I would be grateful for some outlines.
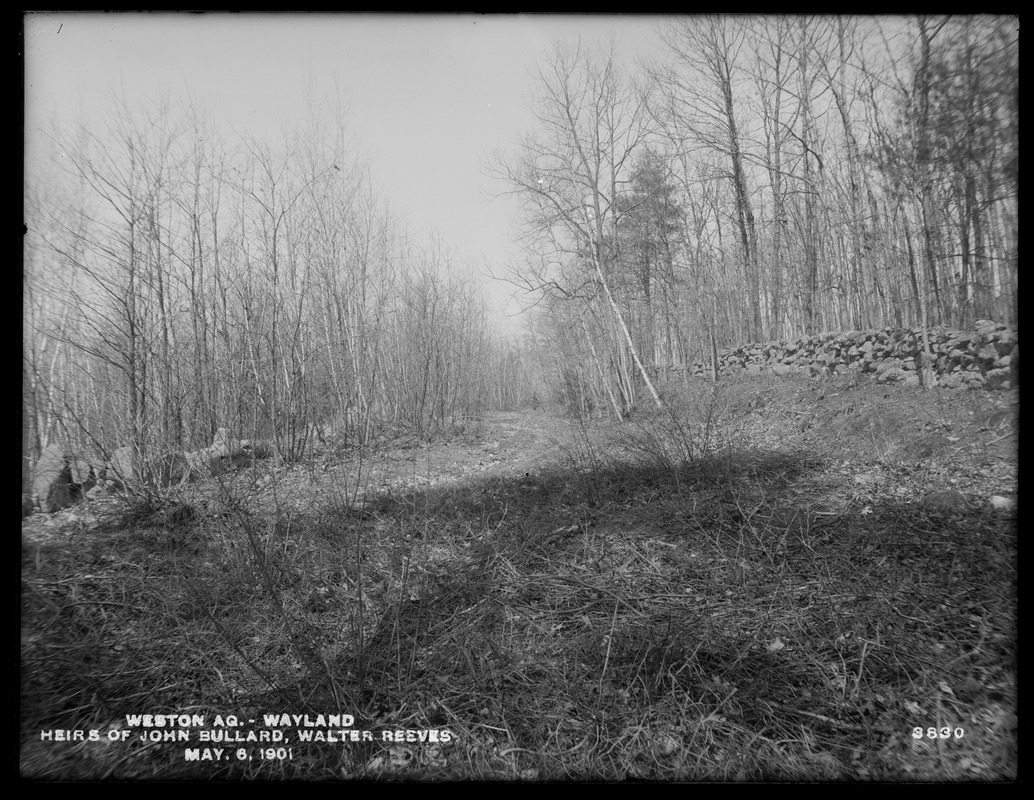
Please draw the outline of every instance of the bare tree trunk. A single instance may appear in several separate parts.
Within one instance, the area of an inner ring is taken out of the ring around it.
[[[579,320],[588,345],[601,382],[605,389],[608,397],[614,410],[616,417],[619,421],[624,419],[622,409],[614,395],[611,389],[604,370],[600,361],[583,317],[580,317]]]
[[[623,333],[627,346],[635,364],[656,405],[660,409],[664,409],[664,404],[640,358],[620,308],[616,302],[601,268],[599,257],[597,253],[594,259],[595,270],[608,302]]]

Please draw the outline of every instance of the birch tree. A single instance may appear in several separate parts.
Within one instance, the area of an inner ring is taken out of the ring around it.
[[[588,282],[594,284],[611,314],[636,371],[659,409],[664,406],[638,351],[614,283],[617,264],[618,228],[624,216],[635,208],[634,203],[622,203],[622,196],[629,193],[633,158],[651,133],[645,94],[620,74],[613,47],[567,47],[557,44],[537,76],[538,95],[533,108],[540,130],[526,137],[514,158],[501,160],[491,171],[516,194],[524,197],[530,235],[553,242],[557,249],[554,265],[563,262],[563,256],[573,256],[586,266]],[[541,273],[527,281],[539,289],[556,280]]]

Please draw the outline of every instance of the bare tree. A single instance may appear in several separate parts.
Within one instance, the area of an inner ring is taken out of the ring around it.
[[[589,48],[580,45],[572,49],[556,44],[538,77],[539,92],[534,109],[541,131],[526,138],[514,160],[500,159],[492,172],[515,193],[523,196],[531,233],[556,245],[558,265],[565,254],[586,265],[589,281],[596,284],[621,333],[625,347],[657,407],[664,405],[641,359],[613,285],[617,265],[618,225],[633,206],[620,200],[628,190],[633,157],[651,132],[646,106],[647,96],[620,76],[613,47]],[[557,283],[556,278],[539,275],[525,278],[538,288]]]
[[[672,113],[670,124],[683,127],[694,138],[728,158],[728,177],[735,197],[735,218],[739,239],[749,314],[747,320],[747,338],[753,340],[763,337],[760,267],[756,219],[745,167],[742,133],[735,95],[735,84],[738,79],[740,51],[746,46],[746,23],[734,18],[717,16],[679,21],[665,29],[661,37],[676,60],[673,68],[660,74],[662,91],[669,97],[666,106]]]

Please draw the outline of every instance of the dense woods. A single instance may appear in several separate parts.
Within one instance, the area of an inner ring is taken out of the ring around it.
[[[339,120],[317,109],[279,144],[215,132],[200,112],[162,104],[113,110],[102,127],[57,132],[27,178],[25,194],[23,432],[33,453],[53,439],[102,452],[129,442],[144,452],[206,445],[219,426],[274,441],[284,459],[299,459],[320,436],[359,442],[388,427],[428,435],[479,411],[548,402],[623,416],[642,399],[661,405],[666,370],[709,358],[715,349],[829,331],[917,325],[965,327],[980,317],[1015,322],[1018,226],[1018,31],[1015,19],[995,17],[774,17],[690,17],[658,21],[656,60],[631,66],[613,44],[560,42],[542,56],[532,105],[537,124],[488,168],[499,190],[523,199],[523,256],[508,268],[527,294],[532,338],[512,343],[495,330],[479,287],[443,240],[415,238],[370,181]]]
[[[659,58],[629,75],[613,45],[561,43],[546,57],[539,75],[536,111],[541,126],[497,164],[496,174],[524,201],[529,257],[514,277],[539,299],[538,333],[564,344],[552,353],[559,392],[568,403],[627,412],[642,396],[657,399],[652,378],[697,360],[710,361],[714,349],[834,331],[940,325],[965,328],[981,317],[1013,322],[1017,300],[1018,52],[1016,20],[992,18],[778,17],[686,17],[659,27]]]
[[[45,190],[48,180],[29,183],[25,289],[27,390],[35,446],[45,446],[49,439],[105,451],[129,442],[146,452],[206,445],[220,425],[248,436],[273,439],[285,460],[300,459],[314,439],[332,434],[346,442],[363,440],[386,426],[425,435],[505,398],[491,385],[489,369],[502,374],[507,353],[489,327],[484,299],[442,241],[415,241],[373,188],[336,130],[317,118],[279,149],[248,139],[231,148],[195,119],[184,121],[166,108],[151,114],[122,108],[104,132],[80,131],[74,141],[55,145],[55,182],[67,191],[58,197]]]

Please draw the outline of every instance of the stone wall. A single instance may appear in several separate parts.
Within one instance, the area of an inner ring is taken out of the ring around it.
[[[219,428],[211,446],[195,451],[184,452],[172,451],[150,460],[144,465],[139,464],[131,447],[121,447],[114,451],[107,473],[108,479],[119,486],[134,482],[148,484],[155,487],[167,488],[202,477],[217,476],[228,470],[248,463],[249,457],[240,440],[230,436],[225,428]]]
[[[815,375],[847,374],[851,371],[874,376],[881,383],[918,384],[917,363],[921,349],[921,328],[889,329],[818,334],[795,340],[746,345],[719,353],[719,372],[726,373],[741,371],[780,374],[803,372]],[[1009,388],[1017,385],[1019,360],[1017,327],[980,319],[969,332],[941,327],[930,329],[928,336],[933,354],[933,366],[938,376],[938,384],[951,387],[968,387]],[[710,364],[697,362],[689,369],[694,376],[703,376],[709,373]]]
[[[103,493],[110,489],[123,489],[130,485],[145,485],[152,489],[173,487],[200,477],[215,476],[250,463],[254,459],[268,454],[266,447],[256,448],[229,435],[225,428],[219,428],[211,446],[192,452],[169,452],[142,463],[129,446],[117,448],[107,463],[94,463],[80,455],[68,452],[60,443],[53,443],[44,450],[32,471],[31,496],[23,492],[23,518],[37,507],[46,512],[55,512],[72,504],[84,497]]]

